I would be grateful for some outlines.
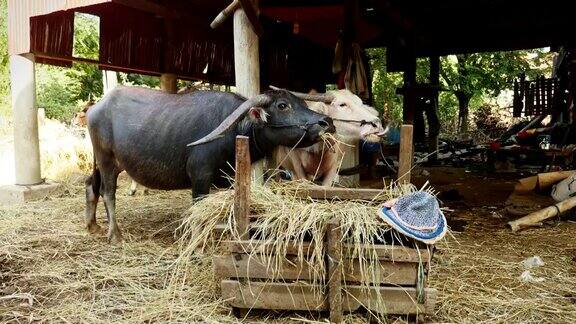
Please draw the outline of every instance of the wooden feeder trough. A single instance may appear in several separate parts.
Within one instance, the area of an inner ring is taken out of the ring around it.
[[[252,309],[308,311],[330,311],[330,322],[341,322],[343,312],[352,312],[364,307],[373,314],[379,311],[369,305],[377,305],[377,297],[385,306],[386,314],[420,315],[432,312],[435,306],[436,290],[432,288],[426,288],[428,264],[431,258],[428,248],[415,249],[407,246],[416,246],[416,242],[406,238],[408,244],[393,246],[385,244],[366,247],[377,254],[380,264],[378,284],[367,287],[366,282],[375,283],[370,274],[360,273],[357,259],[340,262],[342,255],[352,255],[348,252],[355,247],[350,244],[342,243],[342,234],[337,223],[329,224],[323,238],[326,247],[327,276],[321,285],[328,285],[323,287],[314,286],[311,280],[310,264],[298,260],[297,254],[307,256],[313,249],[312,242],[301,245],[290,245],[286,252],[286,261],[273,268],[262,263],[260,258],[254,257],[254,253],[270,253],[272,246],[262,241],[250,240],[251,220],[258,216],[249,215],[250,178],[250,161],[247,137],[238,136],[236,140],[236,177],[234,210],[239,238],[223,242],[228,254],[214,256],[214,271],[221,279],[222,297],[241,315]],[[315,199],[351,199],[370,200],[380,193],[378,189],[309,188],[296,194]],[[223,224],[216,229],[219,236],[227,225]],[[318,291],[327,291],[319,295]]]

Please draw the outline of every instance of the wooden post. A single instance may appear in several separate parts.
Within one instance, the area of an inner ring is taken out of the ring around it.
[[[428,131],[429,151],[430,155],[428,160],[432,162],[437,162],[438,138],[438,134],[434,132],[430,123],[430,117],[428,117]],[[439,56],[433,56],[429,58],[430,62],[430,74],[429,79],[432,86],[439,88],[440,61]],[[434,106],[433,109],[434,109],[433,114],[437,115],[439,99],[438,91],[436,91],[431,99]],[[440,128],[439,123],[436,127]],[[438,120],[436,117],[436,121]]]
[[[249,224],[250,192],[251,173],[250,169],[251,165],[249,149],[249,138],[245,136],[237,136],[236,139],[235,186],[234,203],[234,215],[236,223],[236,229],[239,236],[239,239],[244,240],[249,238],[248,228]]]
[[[248,98],[250,98],[260,94],[260,78],[259,55],[259,38],[252,28],[250,22],[243,8],[239,8],[234,14],[233,30],[234,38],[234,54],[235,72],[236,88],[238,93]],[[253,171],[257,180],[261,180],[264,172],[265,158],[259,162],[254,164]],[[255,0],[255,5],[257,8],[257,3]]]
[[[415,109],[416,101],[415,94],[413,88],[416,83],[416,57],[414,56],[411,60],[404,72],[403,78],[404,82],[403,89],[403,118],[404,124],[413,124]]]
[[[335,323],[341,323],[343,318],[342,301],[342,272],[343,268],[342,261],[342,232],[340,228],[340,224],[336,222],[330,222],[327,227],[327,236],[328,268],[328,287],[330,315],[330,322]]]
[[[413,158],[413,125],[401,125],[400,141],[399,162],[398,173],[398,177],[397,182],[405,184],[411,182],[411,177],[410,173],[412,168]]]
[[[174,94],[177,93],[177,78],[175,74],[169,74],[165,73],[167,74],[161,74],[160,81],[160,86],[163,91]]]

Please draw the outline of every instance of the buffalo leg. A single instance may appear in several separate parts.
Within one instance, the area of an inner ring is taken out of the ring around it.
[[[325,150],[323,159],[320,163],[320,168],[325,169],[323,170],[329,169],[325,174],[322,182],[322,186],[328,187],[332,187],[338,179],[338,175],[339,167],[338,163],[339,161],[338,156],[339,154],[330,152]]]
[[[195,169],[194,171],[189,173],[192,185],[192,195],[194,199],[200,198],[208,194],[213,181],[212,171],[211,173],[209,170]]]
[[[292,166],[294,172],[293,176],[293,180],[302,180],[307,178],[306,173],[302,165],[302,162],[296,157],[294,152],[289,152],[288,157]]]
[[[102,168],[102,176],[104,193],[103,194],[104,201],[108,217],[109,225],[108,233],[107,237],[109,242],[113,244],[119,243],[122,241],[122,237],[121,232],[118,226],[115,214],[115,204],[116,196],[115,198],[117,183],[117,179],[119,172],[114,166],[109,168]]]
[[[138,184],[133,180],[132,179],[131,184],[129,191],[129,195],[131,196],[134,196],[137,190],[137,186]]]
[[[130,196],[134,196],[137,191],[137,189],[139,185],[136,181],[132,180],[131,179],[131,184],[129,190],[129,194]],[[143,192],[144,194],[148,194],[149,193],[149,189],[147,187],[143,186],[140,187],[143,187]]]
[[[99,199],[100,193],[101,180],[100,171],[95,168],[93,173],[86,181],[86,212],[85,216],[86,220],[86,225],[87,229],[90,234],[96,234],[103,233],[102,228],[97,224],[96,219],[96,214],[97,204]]]

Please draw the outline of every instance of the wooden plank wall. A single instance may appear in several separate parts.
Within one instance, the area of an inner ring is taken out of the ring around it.
[[[30,17],[48,14],[53,12],[98,4],[102,3],[111,2],[111,0],[8,0],[8,50],[10,55],[30,53]]]

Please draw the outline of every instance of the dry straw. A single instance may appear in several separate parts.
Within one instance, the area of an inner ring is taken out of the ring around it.
[[[84,322],[95,323],[190,322],[204,320],[211,322],[235,322],[229,315],[225,303],[217,298],[215,281],[210,271],[211,263],[210,258],[197,258],[189,264],[188,273],[193,273],[193,279],[175,290],[167,286],[178,252],[173,245],[173,231],[181,213],[190,205],[189,192],[172,193],[156,192],[149,196],[128,197],[119,189],[118,212],[127,242],[120,246],[110,246],[104,237],[92,237],[83,228],[84,200],[81,183],[70,183],[55,197],[43,201],[13,206],[0,206],[0,322]],[[104,221],[103,206],[99,205],[99,221]]]
[[[409,241],[402,239],[383,222],[378,218],[378,210],[382,202],[416,190],[412,185],[399,186],[392,184],[371,201],[362,201],[333,199],[329,201],[299,198],[298,191],[312,184],[304,182],[292,182],[288,183],[272,183],[267,186],[253,185],[251,193],[251,215],[258,215],[253,224],[255,231],[251,239],[251,245],[257,247],[261,242],[273,247],[265,251],[251,248],[250,258],[267,266],[275,281],[282,280],[280,269],[282,265],[288,262],[295,262],[307,265],[312,284],[321,289],[315,293],[322,294],[327,272],[325,260],[325,235],[328,224],[337,221],[343,234],[343,241],[354,246],[349,255],[343,255],[341,262],[351,262],[353,257],[359,260],[358,270],[364,280],[361,284],[366,288],[370,285],[380,285],[381,276],[381,265],[375,248],[376,244],[392,247],[396,244],[403,244]],[[217,192],[194,204],[186,213],[182,225],[178,228],[180,255],[177,264],[175,278],[181,278],[180,272],[184,272],[193,256],[200,251],[214,252],[223,238],[231,236],[236,238],[239,233],[234,233],[235,223],[233,212],[233,190]],[[227,224],[228,234],[221,237],[213,237],[214,228],[220,223]],[[288,261],[287,254],[288,248],[298,246],[299,254],[296,260]],[[369,307],[385,313],[383,302]],[[304,246],[311,242],[312,250],[306,250]],[[345,280],[347,273],[342,273]]]
[[[109,246],[104,238],[87,235],[83,227],[84,196],[82,182],[69,183],[61,193],[39,202],[13,206],[0,206],[0,322],[81,322],[96,323],[188,322],[227,323],[237,322],[225,301],[219,298],[218,283],[212,272],[211,255],[201,256],[189,252],[189,259],[180,253],[182,246],[175,245],[173,233],[190,206],[190,193],[151,191],[151,195],[130,197],[125,194],[128,184],[122,180],[118,192],[117,213],[127,242],[120,246]],[[457,218],[466,218],[470,224],[463,233],[454,233],[455,238],[438,244],[430,274],[430,286],[438,289],[438,305],[430,320],[434,322],[467,323],[576,323],[576,317],[576,223],[566,222],[514,235],[479,210],[469,211],[462,210],[457,213]],[[248,322],[305,323],[326,322],[313,313],[271,312],[248,318]],[[534,255],[540,256],[546,265],[532,270],[534,276],[546,279],[540,283],[523,283],[518,278],[523,270],[521,260]],[[216,193],[200,205],[205,207],[228,206],[233,198],[229,191]],[[178,284],[169,284],[174,278],[174,267],[185,260],[187,264],[180,271]],[[347,315],[346,322],[363,323],[365,319],[355,315]],[[253,204],[253,213],[261,212],[264,205]],[[106,219],[100,203],[98,221]],[[222,217],[233,221],[223,212]]]

